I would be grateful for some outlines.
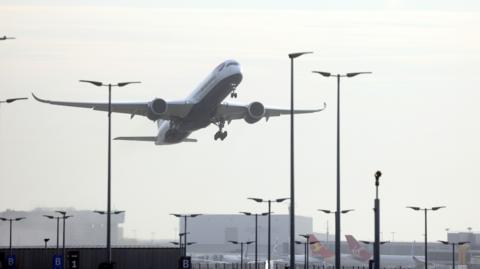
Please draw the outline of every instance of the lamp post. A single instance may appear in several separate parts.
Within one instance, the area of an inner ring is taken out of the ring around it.
[[[227,241],[233,244],[239,244],[241,247],[240,259],[241,269],[243,269],[243,247],[244,245],[248,245],[254,242],[255,241],[238,242],[240,241]]]
[[[188,235],[187,228],[187,220],[188,218],[192,218],[203,215],[201,214],[169,214],[179,218],[183,218],[184,220],[184,232],[183,230],[184,236],[184,256],[188,255],[187,254],[187,233]]]
[[[406,207],[416,211],[424,211],[424,224],[425,233],[424,231],[425,243],[424,249],[425,263],[425,269],[428,269],[428,243],[427,239],[428,234],[427,217],[427,212],[430,211],[436,211],[442,208],[445,208],[445,206],[440,206],[428,208],[424,208],[411,206],[408,206]]]
[[[455,269],[455,246],[458,245],[462,245],[470,243],[471,242],[465,241],[460,242],[456,242],[442,241],[440,240],[438,241],[446,245],[451,245],[452,247],[452,269]]]
[[[314,52],[298,52],[287,54],[290,59],[291,74],[290,101],[290,213],[290,245],[289,243],[290,251],[290,268],[294,269],[295,259],[295,253],[294,249],[295,239],[295,188],[294,175],[295,177],[294,168],[294,59],[301,56],[305,54],[310,54]]]
[[[261,214],[248,212],[239,212],[247,216],[254,216],[255,222],[255,261],[255,269],[258,269],[258,216],[265,216],[269,214],[268,212],[262,213]]]
[[[179,246],[181,256],[182,255],[184,255],[184,251],[183,247],[184,249],[182,242],[182,237],[186,234],[188,233],[179,233],[179,239],[178,244],[175,244]]]
[[[44,238],[44,246],[46,251],[47,247],[47,243],[48,243],[50,239],[48,238]]]
[[[372,72],[355,72],[343,74],[333,74],[328,72],[318,71],[311,71],[314,73],[319,74],[325,77],[330,77],[332,76],[337,78],[337,150],[336,148],[337,154],[336,164],[337,162],[336,171],[336,204],[335,225],[335,268],[340,269],[341,267],[340,239],[341,227],[341,221],[340,214],[341,210],[340,195],[340,136],[340,78],[345,77],[350,78],[362,74],[369,74]]]
[[[305,244],[305,269],[308,269],[309,267],[309,246],[313,244],[318,243],[318,241],[316,241],[310,242],[310,234],[298,234],[301,236],[305,238],[306,240],[306,242],[294,241],[298,244]]]
[[[56,253],[58,256],[59,250],[59,220],[63,217],[59,217],[48,215],[42,215],[45,217],[51,219],[55,219],[56,221]]]
[[[337,214],[337,211],[322,209],[318,209],[318,211],[328,214],[334,214],[335,216],[335,225],[337,229],[337,222],[340,218],[339,219],[340,214],[345,214],[349,212],[354,211],[354,209],[341,210],[339,214]],[[340,236],[337,236],[337,233],[335,233],[335,260],[336,264],[338,261],[340,264],[340,257],[338,257],[342,255],[337,255],[337,253],[341,254],[340,245]]]
[[[25,219],[25,217],[13,218],[8,218],[0,217],[0,220],[4,221],[8,221],[9,223],[9,242],[9,252],[11,256],[12,254],[12,230],[13,222],[20,221],[24,219]]]
[[[380,170],[375,173],[375,179],[376,197],[374,201],[374,221],[375,225],[374,230],[374,237],[375,241],[374,248],[374,269],[380,269],[380,202],[378,194],[379,180],[382,174]]]
[[[107,84],[97,81],[83,80],[79,80],[82,82],[89,83],[98,87],[102,87],[103,86],[108,87],[108,151],[107,156],[108,162],[107,167],[108,165],[107,182],[107,215],[107,227],[106,252],[107,250],[106,256],[108,265],[112,268],[111,249],[111,213],[110,215],[111,209],[111,87],[123,87],[127,85],[136,83],[140,83],[140,81],[125,82],[121,82],[114,84],[109,83]]]
[[[182,246],[184,249],[184,245],[181,241],[181,238],[179,242],[178,242],[173,241],[169,242],[175,245],[178,245],[181,253],[181,255],[183,255],[182,252],[183,251]],[[185,245],[191,245],[196,244],[196,242],[189,242]]]
[[[271,254],[271,208],[271,204],[272,202],[276,203],[280,203],[290,198],[281,198],[273,200],[266,200],[259,198],[247,198],[249,199],[259,203],[267,203],[268,205],[268,235],[267,250],[268,248],[267,255],[267,263],[269,268],[267,269],[272,269],[270,268]]]
[[[65,243],[66,225],[66,219],[67,219],[74,216],[70,215],[67,215],[67,212],[65,211],[55,211],[63,216],[59,217],[62,219],[63,219],[63,227],[62,246],[63,268],[65,269],[65,260],[66,254]]]

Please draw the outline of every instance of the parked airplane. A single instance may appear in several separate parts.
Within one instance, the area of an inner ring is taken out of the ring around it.
[[[316,235],[311,234],[309,240],[311,242],[317,242],[310,246],[311,253],[311,257],[314,257],[323,259],[324,263],[328,265],[335,265],[335,253],[322,244],[315,236]],[[349,254],[341,254],[341,262],[342,266],[348,267],[352,267],[365,266],[365,263],[361,262],[354,258]],[[368,262],[367,265],[368,267]]]
[[[247,123],[254,124],[263,118],[267,120],[271,117],[290,114],[290,109],[267,108],[261,103],[256,101],[246,105],[221,102],[229,95],[234,98],[237,96],[236,90],[243,77],[239,63],[233,60],[227,60],[216,67],[186,99],[178,101],[166,101],[159,97],[147,102],[112,102],[111,107],[112,112],[129,114],[132,118],[136,115],[144,116],[157,123],[158,131],[157,136],[116,137],[115,140],[150,141],[158,145],[176,144],[182,142],[196,142],[195,139],[188,138],[192,132],[214,124],[218,126],[219,131],[215,133],[214,139],[225,140],[228,131],[222,131],[226,123],[230,124],[231,120],[244,119]],[[32,94],[37,101],[55,105],[79,107],[102,111],[108,111],[108,102],[93,103],[89,102],[75,102],[53,101],[41,99]],[[311,113],[321,111],[327,106],[324,102],[324,107],[320,109],[306,110],[295,110],[294,114]]]
[[[395,268],[399,267],[414,268],[420,268],[424,267],[424,262],[419,257],[404,255],[380,255],[380,266],[383,268]],[[349,247],[351,251],[354,258],[364,263],[368,266],[369,260],[373,258],[373,254],[371,253],[362,245],[351,235],[345,235]]]

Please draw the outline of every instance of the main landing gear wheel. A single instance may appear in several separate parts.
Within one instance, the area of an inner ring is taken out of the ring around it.
[[[215,132],[214,139],[215,140],[219,139],[223,141],[227,136],[228,132],[227,134],[227,131],[221,132],[222,131],[218,131],[216,134]]]
[[[224,129],[225,121],[221,121],[218,123],[219,131],[215,133],[214,137],[214,141],[215,140],[219,139],[223,141],[227,136],[227,131],[222,131],[223,127]]]
[[[230,94],[231,98],[237,98],[238,96],[236,92],[233,92]]]

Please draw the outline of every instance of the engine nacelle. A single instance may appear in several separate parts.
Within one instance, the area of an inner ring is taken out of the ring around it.
[[[259,102],[252,102],[252,103],[248,105],[248,114],[245,119],[246,122],[252,124],[258,122],[265,114],[265,108],[263,104]]]
[[[156,120],[167,111],[168,107],[168,106],[167,102],[163,99],[159,98],[156,98],[148,104],[148,110],[147,117],[151,120]]]

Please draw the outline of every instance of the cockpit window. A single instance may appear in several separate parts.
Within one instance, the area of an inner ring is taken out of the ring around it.
[[[237,66],[240,65],[236,62],[231,62],[227,64],[227,68],[229,66],[235,66],[233,65]]]
[[[223,62],[222,64],[221,64],[214,69],[218,72],[222,70],[225,65]]]

